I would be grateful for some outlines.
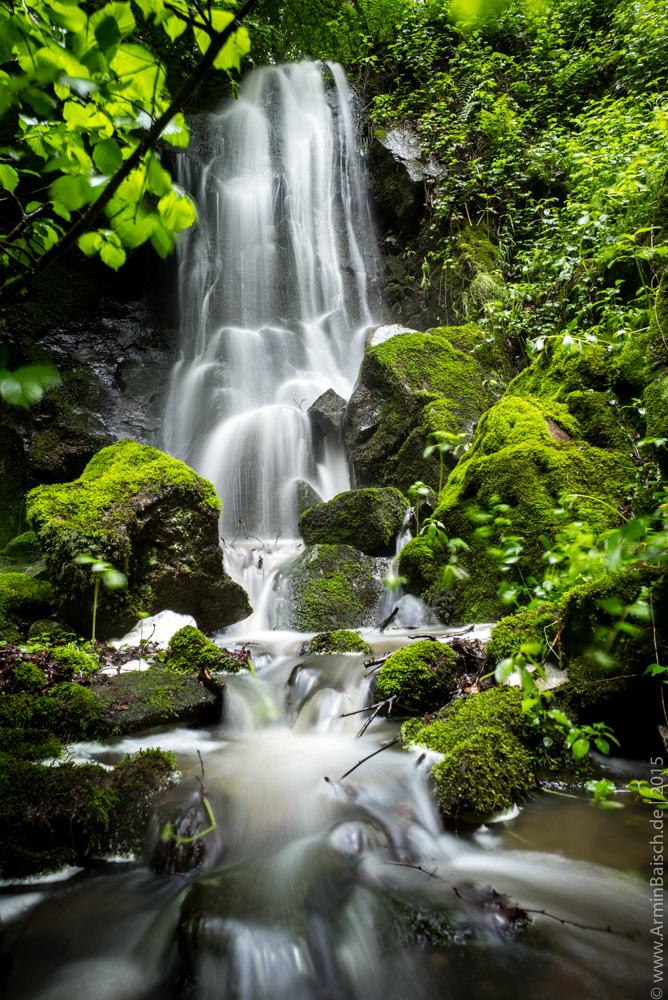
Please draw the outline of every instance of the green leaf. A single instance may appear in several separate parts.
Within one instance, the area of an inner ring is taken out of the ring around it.
[[[117,142],[114,138],[108,138],[97,143],[93,150],[93,161],[100,172],[106,175],[112,175],[118,171],[122,165],[122,156],[120,148]]]
[[[123,248],[107,241],[102,247],[100,251],[100,256],[103,262],[116,271],[126,262],[126,254]]]
[[[111,568],[106,570],[103,574],[102,579],[106,587],[111,590],[117,589],[121,589],[127,586],[127,579],[125,575],[116,569]]]
[[[59,384],[60,378],[56,369],[52,366],[29,365],[11,372],[6,371],[0,373],[0,396],[6,403],[26,409],[32,404],[40,400],[46,390]]]
[[[173,14],[169,14],[162,22],[164,30],[172,41],[175,41],[186,29],[187,25],[188,24]]]
[[[101,49],[105,52],[114,47],[119,45],[122,37],[120,29],[116,19],[112,16],[107,16],[95,27],[95,38]]]
[[[13,193],[19,182],[19,175],[15,168],[6,164],[0,164],[0,186],[11,193]]]
[[[150,156],[149,168],[147,175],[147,188],[149,192],[161,196],[168,194],[172,189],[172,178],[168,171],[164,169],[155,153]]]
[[[590,744],[588,740],[584,739],[577,739],[571,747],[575,760],[579,760],[588,754]]]
[[[49,190],[50,197],[54,203],[57,202],[69,211],[74,211],[84,206],[91,199],[92,191],[87,178],[81,175],[65,175],[58,178],[51,186]]]

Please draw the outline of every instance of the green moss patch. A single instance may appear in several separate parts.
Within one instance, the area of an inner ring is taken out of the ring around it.
[[[91,634],[94,583],[89,566],[74,562],[79,554],[99,555],[128,577],[128,588],[111,591],[102,586],[98,595],[97,631],[103,638],[131,627],[141,612],[155,613],[166,608],[193,615],[200,626],[211,631],[246,617],[251,611],[246,593],[224,573],[218,534],[219,503],[212,484],[195,474],[189,467],[157,450],[126,439],[95,454],[80,477],[72,483],[37,487],[27,497],[27,516],[38,536],[64,620],[84,634]]]
[[[21,534],[12,539],[6,546],[3,552],[3,556],[19,561],[26,561],[32,559],[38,558],[40,554],[39,542],[36,533],[32,531],[28,531]]]
[[[299,520],[299,531],[307,544],[345,544],[367,554],[387,554],[391,548],[393,554],[395,538],[401,529],[409,504],[398,489],[391,488],[377,489],[369,488],[349,491],[340,494],[330,501],[313,507],[303,513]]]
[[[197,629],[191,626],[187,626],[177,631],[170,641],[171,655],[168,666],[173,670],[194,673],[204,670],[210,673],[221,672],[236,672],[249,667],[249,654],[245,652],[235,652],[219,647],[208,639]]]
[[[402,737],[407,745],[423,746],[444,756],[433,768],[439,804],[445,813],[467,810],[482,814],[508,809],[526,794],[532,779],[532,755],[526,747],[527,728],[521,709],[522,696],[516,691],[505,687],[491,689],[453,703],[436,719],[426,722],[417,720],[404,723]]]
[[[300,655],[325,654],[346,654],[351,653],[367,655],[371,653],[371,648],[358,632],[349,630],[336,630],[318,634],[300,647]]]
[[[395,696],[397,708],[413,712],[435,711],[449,700],[456,689],[459,673],[457,656],[446,644],[428,640],[418,640],[396,651],[383,665],[379,674],[376,691],[376,700],[382,700]]]
[[[346,545],[316,545],[309,547],[282,571],[278,584],[284,591],[284,599],[277,604],[277,627],[309,631],[328,631],[374,625],[383,590],[377,561]]]
[[[440,465],[438,454],[425,458],[423,452],[432,431],[470,434],[481,414],[494,402],[495,394],[488,380],[493,363],[488,355],[482,334],[474,324],[467,327],[439,328],[426,333],[405,333],[366,350],[358,382],[347,409],[346,441],[356,483],[360,486],[396,486],[404,492],[418,479],[439,490]],[[454,456],[445,455],[446,474],[454,463]]]

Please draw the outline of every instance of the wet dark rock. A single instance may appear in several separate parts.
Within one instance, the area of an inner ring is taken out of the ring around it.
[[[117,591],[100,587],[97,618],[99,633],[104,638],[132,627],[140,612],[156,613],[165,608],[193,616],[204,631],[214,631],[247,617],[251,612],[246,592],[224,572],[218,532],[220,505],[212,485],[180,462],[152,448],[124,440],[97,454],[76,482],[34,489],[28,497],[28,516],[39,537],[63,619],[85,635],[91,628],[94,583],[88,566],[75,563],[76,556],[82,552],[101,556],[128,577],[128,587]]]
[[[347,544],[368,555],[392,555],[395,550],[395,540],[402,527],[408,508],[408,502],[397,489],[389,487],[376,489],[372,488],[348,491],[340,494],[330,501],[318,505],[305,512],[299,519],[299,531],[307,544]]]
[[[328,389],[310,406],[307,412],[312,423],[323,436],[337,430],[345,412],[346,401],[332,389]]]
[[[176,781],[177,773],[173,756],[157,750],[147,750],[126,758],[111,771],[96,764],[81,765],[70,763],[49,767],[22,760],[11,760],[2,755],[0,778],[0,873],[5,878],[22,877],[55,870],[67,864],[83,863],[101,853],[124,853],[140,851],[153,796]]]
[[[219,857],[223,840],[223,804],[219,801],[213,801],[207,791],[200,785],[194,786],[191,782],[191,786],[181,784],[162,793],[154,804],[147,850],[150,865],[158,874],[179,874],[194,873],[210,866]]]

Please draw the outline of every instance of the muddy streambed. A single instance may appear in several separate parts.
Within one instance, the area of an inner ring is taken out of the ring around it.
[[[516,813],[482,825],[461,820],[443,825],[429,792],[429,760],[391,746],[342,778],[358,761],[392,739],[398,727],[391,719],[378,719],[357,739],[364,714],[351,714],[368,704],[371,680],[360,656],[297,656],[300,636],[266,632],[253,638],[257,680],[247,673],[227,677],[224,723],[204,729],[168,728],[108,745],[88,744],[72,748],[76,757],[111,764],[141,747],[159,746],[177,753],[185,792],[197,795],[201,780],[215,817],[215,829],[206,835],[206,859],[198,874],[155,875],[148,863],[155,830],[145,858],[101,860],[99,866],[58,881],[1,888],[0,916],[8,927],[3,944],[15,963],[4,993],[6,1000],[215,1000],[373,1000],[503,998],[632,1000],[650,995],[649,811],[635,806],[604,810],[591,804],[590,796],[538,791]],[[607,774],[622,783],[644,775],[642,762],[609,761]],[[369,637],[376,653],[409,641],[403,632]],[[570,923],[533,913],[529,922],[514,917],[513,906],[545,911]],[[491,905],[486,885],[509,898],[506,906]]]

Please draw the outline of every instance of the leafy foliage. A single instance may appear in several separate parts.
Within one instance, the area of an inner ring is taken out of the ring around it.
[[[213,44],[217,51],[212,66],[229,71],[238,68],[251,43],[245,27],[235,28],[221,48],[221,33],[233,26],[234,15],[225,4],[208,4],[206,10],[181,0],[166,4],[161,0],[85,4],[82,0],[33,0],[24,4],[7,3],[0,12],[0,187],[5,191],[0,203],[0,258],[5,268],[5,287],[34,272],[47,255],[76,238],[84,254],[98,254],[105,264],[116,270],[125,262],[127,251],[148,241],[163,258],[173,249],[176,234],[196,221],[195,205],[161,163],[164,149],[187,147],[188,133],[183,116],[167,91],[165,67],[150,48],[137,42],[137,11],[161,26],[172,42],[189,27],[203,56]],[[108,221],[101,225],[96,221],[95,203],[102,204]],[[164,125],[153,141],[151,130],[165,117]],[[91,226],[76,226],[89,213]]]

